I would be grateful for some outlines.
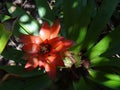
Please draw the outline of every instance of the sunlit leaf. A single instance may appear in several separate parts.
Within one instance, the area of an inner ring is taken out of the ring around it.
[[[50,7],[47,2],[47,0],[35,0],[38,12],[38,13],[41,19],[42,18],[44,20],[51,21],[49,22],[54,21],[55,17],[54,13],[53,12],[50,8]]]
[[[103,57],[103,53],[106,54],[104,53],[108,54],[106,53],[111,54],[108,56],[112,57],[113,54],[119,54],[120,52],[120,48],[119,47],[120,41],[118,39],[120,36],[120,26],[118,27],[113,31],[109,34],[107,35],[103,38],[92,48],[87,52],[87,55],[89,55],[89,57],[91,60],[96,57],[96,60],[96,61],[100,61],[98,60],[97,60],[97,56],[98,57],[102,55]]]
[[[5,27],[3,24],[0,24],[0,54],[1,54],[5,47],[9,39],[12,34],[12,31],[11,33],[8,29],[7,31]]]
[[[6,20],[10,19],[10,16],[6,15],[2,15],[4,14],[0,15],[0,21],[3,22]]]
[[[89,55],[89,58],[92,59],[99,56],[106,51],[109,47],[109,46],[111,39],[110,38],[106,36],[107,37],[105,37],[99,42],[91,49],[87,52],[87,55]]]
[[[36,21],[38,20],[36,20],[31,16],[28,14],[22,9],[21,8],[10,3],[7,3],[7,7],[9,11],[10,15],[11,13],[13,17],[17,17],[18,19],[18,21],[15,27],[13,32],[15,35],[19,35],[20,33],[29,34],[38,35],[38,33],[40,26],[38,22]]]
[[[119,90],[120,88],[120,82],[119,84],[120,81],[110,80],[103,82],[102,84],[111,88],[115,90]]]
[[[120,81],[120,75],[114,74],[106,74],[105,77],[107,77],[109,79],[117,81]]]
[[[119,47],[120,43],[120,40],[117,38],[120,38],[120,24],[117,28],[116,26],[116,29],[109,34],[108,37],[109,37],[111,41],[109,47],[109,49],[102,55],[111,56],[116,54],[120,54],[120,45]]]

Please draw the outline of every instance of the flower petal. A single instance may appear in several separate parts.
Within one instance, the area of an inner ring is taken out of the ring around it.
[[[74,43],[74,42],[69,40],[65,40],[63,41],[64,47],[63,51],[69,49]]]
[[[35,69],[38,65],[38,59],[35,57],[31,58],[30,57],[27,61],[26,66],[25,64],[25,69],[30,70]]]
[[[50,38],[50,27],[46,21],[42,26],[39,33],[40,36],[43,41]]]
[[[21,35],[20,37],[23,44],[27,44],[32,43],[39,44],[43,42],[41,38],[38,36],[27,35],[23,34],[25,35]]]
[[[57,42],[52,46],[53,50],[58,51],[56,52],[60,52],[64,47],[64,45],[62,41],[58,41],[60,42]]]
[[[57,64],[55,63],[56,55],[57,54],[52,54],[49,56],[47,56],[46,61],[47,59],[48,63],[53,64]]]
[[[42,56],[39,56],[39,66],[42,67],[40,68],[45,67],[46,63],[45,61],[46,61],[44,56],[40,57]]]
[[[65,38],[63,37],[56,37],[51,39],[47,42],[52,45],[57,44],[55,43],[61,41]]]
[[[38,44],[36,44],[30,43],[32,44],[27,44],[23,46],[23,50],[27,53],[31,54],[38,53],[40,48]]]
[[[56,76],[56,66],[52,64],[53,65],[49,64],[46,64],[45,66],[45,70],[47,73],[47,74],[50,78],[50,79],[54,80]]]
[[[57,57],[55,61],[56,61],[56,66],[65,66],[61,56],[59,55],[57,55]]]
[[[60,24],[59,20],[58,20],[54,21],[54,22],[50,29],[51,29],[50,39],[57,37],[60,30]]]

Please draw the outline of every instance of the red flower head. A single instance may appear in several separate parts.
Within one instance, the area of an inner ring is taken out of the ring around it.
[[[26,54],[26,58],[27,62],[25,66],[26,69],[30,70],[35,68],[39,66],[39,67],[44,68],[48,75],[51,79],[54,79],[56,75],[56,67],[59,66],[64,66],[64,64],[62,60],[62,53],[71,47],[71,46],[73,42],[69,40],[65,40],[64,37],[58,37],[58,34],[60,30],[60,24],[58,20],[56,20],[53,24],[52,26],[49,26],[47,22],[46,22],[43,24],[39,33],[39,36],[26,35],[22,35],[21,38],[22,43],[24,44],[23,49],[24,50]]]

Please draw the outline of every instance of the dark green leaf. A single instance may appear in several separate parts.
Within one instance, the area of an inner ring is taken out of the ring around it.
[[[17,78],[13,77],[8,79],[8,80],[5,81],[0,84],[0,89],[3,90],[47,90],[50,86],[52,83],[49,78],[45,75],[40,75],[42,76],[31,78],[26,78],[20,79],[22,78]]]
[[[109,58],[101,57],[97,57],[91,60],[91,66],[94,67],[106,67],[107,69],[107,66],[109,70],[109,67],[114,68],[120,68],[120,59],[118,58],[111,58],[113,57]]]
[[[65,4],[64,7],[64,19],[65,17],[64,22],[65,26],[63,27],[67,30],[64,30],[63,33],[66,31],[67,31],[66,34],[67,34],[67,38],[71,39],[76,41],[77,45],[74,47],[74,51],[77,52],[79,52],[81,48],[81,45],[83,41],[85,38],[88,26],[89,25],[93,10],[94,10],[94,0],[90,0],[87,2],[88,3],[83,6],[85,7],[80,7],[82,6],[78,4],[81,4],[78,0],[74,1],[76,0],[71,0],[70,3],[71,4],[66,4],[69,2],[65,1],[62,3]],[[75,5],[77,6],[73,7],[75,3]],[[83,0],[81,0],[82,3]]]
[[[26,69],[22,66],[0,66],[0,70],[3,70],[10,74],[14,74],[17,75],[22,78],[25,78],[37,76],[44,74],[43,73],[42,69],[41,71],[36,69],[31,71],[24,70]]]
[[[86,36],[87,36],[85,40],[84,41],[83,48],[87,48],[87,49],[93,46],[96,42],[95,41],[99,38],[95,38],[98,37],[100,34],[104,29],[109,20],[113,13],[116,7],[120,1],[120,0],[110,0],[112,1],[107,0],[103,0],[103,1],[99,9],[98,10],[98,11],[91,24]]]
[[[26,61],[22,59],[23,55],[23,52],[19,50],[14,49],[9,47],[7,47],[2,53],[2,54],[4,57],[5,58],[9,60],[10,60],[10,59],[15,61],[15,62],[24,64],[25,62]]]
[[[90,87],[84,79],[85,78],[79,78],[81,79],[77,82],[73,82],[73,84],[74,90],[93,90],[91,89],[90,88]]]

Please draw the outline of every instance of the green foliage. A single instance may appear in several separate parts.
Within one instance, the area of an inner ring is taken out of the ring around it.
[[[8,29],[7,31],[4,25],[0,23],[0,54],[1,54],[7,43],[9,39],[12,34],[12,31],[11,33]]]
[[[44,20],[46,20],[50,22],[51,23],[54,21],[55,17],[54,13],[53,12],[50,8],[47,2],[47,0],[35,0],[37,8],[38,13],[41,19],[42,18]]]
[[[102,4],[101,5],[98,10],[98,11],[95,16],[90,26],[90,28],[89,28],[86,36],[87,36],[85,40],[84,39],[84,44],[83,48],[87,48],[85,47],[89,48],[93,46],[96,42],[96,39],[99,39],[95,37],[98,37],[100,34],[104,29],[109,20],[113,13],[116,7],[120,1],[118,0],[114,0],[116,1],[112,0],[111,2],[108,0],[103,0]]]
[[[21,8],[10,3],[7,3],[7,5],[9,12],[12,16],[12,17],[16,17],[18,19],[15,26],[13,33],[18,36],[19,35],[21,34],[19,33],[29,34],[38,35],[38,33],[40,26],[38,22],[36,21],[38,20],[36,20],[31,16],[28,14],[22,9]]]

